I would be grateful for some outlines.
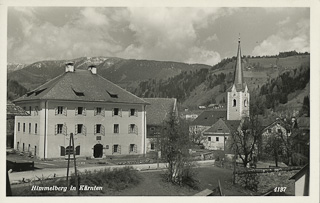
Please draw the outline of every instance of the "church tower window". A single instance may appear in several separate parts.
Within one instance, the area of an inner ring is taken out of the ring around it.
[[[236,100],[234,98],[233,103],[233,107],[236,107]]]
[[[245,98],[244,103],[244,107],[247,107],[247,100]]]

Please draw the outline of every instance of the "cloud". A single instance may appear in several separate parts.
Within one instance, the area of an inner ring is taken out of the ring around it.
[[[119,56],[129,56],[133,58],[139,58],[163,60],[172,60],[185,62],[206,63],[210,65],[218,59],[220,60],[220,54],[213,51],[209,51],[200,49],[198,31],[198,29],[203,29],[208,28],[209,24],[221,16],[228,15],[233,12],[231,9],[211,8],[133,8],[129,8],[129,28],[134,32],[135,42],[129,45]],[[206,40],[217,40],[217,36],[214,34]],[[207,57],[216,57],[211,60]],[[204,39],[202,43],[207,43]]]
[[[307,19],[301,19],[292,27],[281,26],[277,33],[272,35],[268,37],[264,40],[257,46],[252,50],[252,55],[274,55],[284,51],[290,51],[294,50],[298,52],[310,52],[310,21]],[[277,24],[287,24],[283,22],[285,21],[281,21]]]
[[[236,9],[224,8],[172,8],[158,7],[138,8],[134,7],[126,8],[76,8],[78,12],[71,12],[73,16],[67,19],[65,23],[60,23],[59,26],[52,22],[43,19],[36,8],[19,8],[10,11],[19,17],[21,32],[20,40],[15,36],[8,35],[8,51],[9,61],[25,63],[30,63],[41,60],[60,59],[70,59],[85,56],[114,56],[128,58],[173,61],[204,63],[211,65],[217,63],[220,59],[220,54],[215,50],[208,50],[205,45],[209,42],[211,43],[218,40],[216,33],[211,33],[211,37],[207,37],[203,40],[199,34],[200,30],[210,29],[213,22],[220,17],[232,14]]]
[[[281,21],[279,21],[277,25],[280,26],[282,26],[290,22],[290,17],[288,16],[287,18]]]

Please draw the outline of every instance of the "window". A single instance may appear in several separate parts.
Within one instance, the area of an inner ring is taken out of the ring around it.
[[[96,110],[96,115],[101,115],[102,110],[101,107],[97,107]]]
[[[101,133],[101,124],[97,124],[96,127],[96,131],[97,135],[99,133]]]
[[[38,114],[38,106],[35,106],[34,109],[34,115],[37,116]]]
[[[63,106],[58,106],[55,110],[55,115],[63,115],[67,116],[67,108]]]
[[[134,124],[131,124],[127,127],[129,128],[128,131],[129,134],[134,133],[134,134],[138,134],[138,126]]]
[[[119,115],[119,108],[114,108],[113,111],[113,115],[116,115],[114,116]]]
[[[216,141],[219,141],[219,137],[216,137]]]
[[[23,132],[25,132],[25,123],[23,123]]]
[[[18,131],[20,131],[20,122],[18,122]]]
[[[137,116],[137,112],[136,109],[130,109],[130,113],[129,116]]]
[[[30,148],[31,148],[29,143],[28,146],[28,152],[30,152]]]
[[[77,134],[82,134],[83,132],[83,124],[77,124],[77,131],[76,129]]]
[[[62,134],[63,130],[63,124],[57,124],[57,127],[56,134]]]
[[[268,133],[271,133],[272,131],[272,129],[270,127],[268,130]]]
[[[130,144],[129,148],[129,152],[133,152],[136,153],[137,151],[137,146],[134,144]]]
[[[23,143],[23,146],[22,151],[26,150],[25,149],[25,143]]]
[[[130,124],[129,127],[129,133],[134,133],[135,129],[135,124]]]
[[[63,114],[63,106],[58,106],[57,109],[57,114]]]
[[[236,100],[234,98],[233,103],[233,107],[237,106],[236,105]]]
[[[211,137],[208,137],[208,141],[211,141]]]
[[[77,113],[78,115],[82,115],[83,113],[83,107],[78,107],[78,112]]]
[[[103,125],[101,124],[97,124],[95,125],[94,126],[94,134],[100,134],[104,135],[105,134],[105,130]]]
[[[151,143],[151,150],[155,150],[155,143]]]
[[[80,155],[80,146],[77,146],[76,149],[76,155]]]
[[[35,123],[35,134],[37,134],[37,123]]]
[[[35,146],[34,151],[34,156],[38,155],[37,154],[37,146]]]
[[[114,124],[114,133],[119,133],[119,124]]]
[[[247,107],[247,100],[245,98],[244,103],[244,107]]]
[[[60,156],[65,156],[66,149],[64,148],[66,147],[60,146]]]
[[[117,145],[113,145],[113,153],[120,153],[120,148],[121,150],[120,145],[116,144]]]
[[[29,135],[31,132],[31,123],[29,123]]]
[[[29,105],[29,113],[31,116],[32,109],[31,105],[30,107]]]

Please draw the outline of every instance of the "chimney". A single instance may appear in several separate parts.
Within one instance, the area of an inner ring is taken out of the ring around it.
[[[93,65],[89,65],[88,68],[88,70],[92,72],[91,73],[96,75],[97,74],[97,70],[96,66],[92,64]]]
[[[74,72],[75,71],[74,66],[74,62],[70,61],[68,62],[66,62],[65,65],[66,65],[65,68],[65,72]]]

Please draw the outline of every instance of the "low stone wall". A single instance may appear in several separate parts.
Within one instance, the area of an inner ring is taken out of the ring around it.
[[[277,187],[285,187],[285,195],[294,195],[294,180],[289,180],[289,178],[293,176],[299,169],[301,167],[289,167],[288,168],[284,168],[262,169],[246,169],[236,172],[235,179],[235,183],[240,185],[246,188],[259,193],[265,193]]]

